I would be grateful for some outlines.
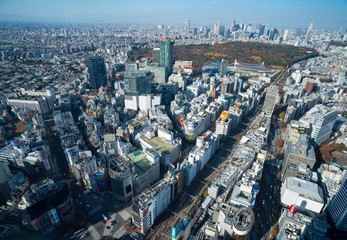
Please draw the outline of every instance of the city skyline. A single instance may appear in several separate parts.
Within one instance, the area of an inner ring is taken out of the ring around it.
[[[28,1],[20,0],[8,1],[4,0],[0,2],[0,21],[19,22],[76,23],[117,24],[147,24],[184,25],[184,20],[189,17],[192,26],[201,25],[212,25],[218,21],[227,26],[234,20],[238,23],[242,22],[246,23],[251,22],[255,25],[256,23],[261,22],[272,27],[287,28],[307,28],[313,19],[314,23],[314,29],[347,29],[347,17],[345,13],[347,9],[347,2],[340,0],[334,1],[334,4],[324,1],[317,1],[309,0],[304,2],[294,1],[280,3],[272,0],[260,1],[249,0],[245,1],[198,1],[194,0],[189,2],[179,1],[163,3],[159,1],[142,2],[137,0],[129,2],[124,2],[104,0],[96,2],[92,1],[68,1],[50,2],[39,0]]]

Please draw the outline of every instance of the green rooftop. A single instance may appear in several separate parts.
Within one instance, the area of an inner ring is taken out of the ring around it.
[[[145,137],[141,137],[141,139],[150,144],[154,148],[158,151],[163,153],[168,152],[170,153],[174,151],[176,147],[175,145],[166,143],[159,137],[154,137],[150,139],[149,139]]]
[[[146,154],[141,151],[137,151],[127,155],[127,156],[135,167],[135,170],[138,175],[141,175],[148,170],[151,166],[152,165],[150,161],[146,158]]]

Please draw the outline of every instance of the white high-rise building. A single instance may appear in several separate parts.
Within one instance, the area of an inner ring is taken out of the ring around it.
[[[279,87],[271,85],[273,86],[268,87],[266,93],[265,101],[264,104],[263,109],[262,111],[269,114],[272,114],[274,107],[278,100],[279,96],[278,92],[278,88]]]
[[[219,20],[216,25],[215,23],[214,30],[214,34],[216,35],[220,35],[221,33],[221,23]]]
[[[286,41],[288,37],[289,30],[287,29],[285,29],[284,32],[283,37],[283,41]]]
[[[330,203],[328,207],[328,213],[330,216],[336,228],[342,230],[346,231],[347,229],[347,180],[344,180],[339,190],[333,198]]]
[[[308,42],[310,39],[312,33],[313,25],[313,21],[312,21],[307,31],[305,39],[305,42]]]
[[[132,211],[133,209],[132,219],[134,224],[138,229],[139,232],[143,234],[147,232],[151,227],[159,215],[166,210],[167,207],[171,204],[174,199],[175,195],[175,186],[177,185],[177,181],[175,177],[171,176],[166,176],[166,177],[152,186],[147,190],[139,194],[133,198]]]
[[[188,36],[189,36],[190,32],[190,19],[185,19],[185,35]]]
[[[329,139],[331,135],[337,116],[339,112],[328,107],[321,105],[316,105],[315,107],[308,111],[305,115],[300,121],[303,122],[308,122],[311,126],[312,131],[311,132],[311,138],[315,140],[315,142],[319,145]]]

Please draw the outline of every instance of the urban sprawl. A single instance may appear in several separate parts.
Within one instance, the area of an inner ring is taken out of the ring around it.
[[[312,22],[307,29],[276,29],[260,23],[255,25],[232,22],[232,26],[222,26],[220,21],[213,26],[192,26],[187,18],[184,26],[23,24],[2,24],[0,30],[0,239],[64,239],[254,239],[347,239],[347,148],[347,60],[347,32],[315,30]],[[213,44],[230,41],[253,42],[314,48],[320,55],[275,69],[255,56],[256,63],[243,62],[237,59],[231,62],[217,55],[214,62],[206,62],[198,75],[193,70],[194,61],[174,58],[174,45]],[[130,62],[129,57],[140,48],[151,48],[151,57],[141,57]]]

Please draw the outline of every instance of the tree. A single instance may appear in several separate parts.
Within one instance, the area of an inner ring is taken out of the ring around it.
[[[346,146],[342,143],[338,144],[334,144],[333,147],[337,150],[335,151],[341,152],[345,147]]]
[[[271,236],[273,237],[277,236],[279,228],[278,230],[278,224],[277,223],[272,226]]]
[[[279,96],[283,97],[285,93],[285,92],[281,87],[278,92],[279,94]]]
[[[284,119],[285,113],[283,110],[278,116],[280,119]]]
[[[324,146],[319,149],[321,150],[319,150],[322,157],[322,160],[325,162],[332,161],[334,158],[331,153],[333,150],[334,152],[334,147],[331,145],[324,145]]]
[[[283,146],[284,142],[284,140],[279,138],[278,137],[275,141],[277,149],[278,148],[279,148]]]
[[[283,159],[284,155],[284,153],[282,152],[277,152],[273,155],[278,159]]]
[[[280,128],[285,128],[286,126],[286,122],[282,121],[281,120],[278,124]]]

